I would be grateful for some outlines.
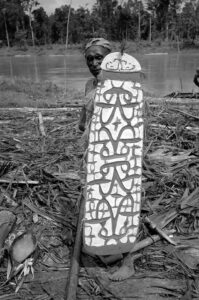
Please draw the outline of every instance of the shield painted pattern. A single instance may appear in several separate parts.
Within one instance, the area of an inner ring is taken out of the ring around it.
[[[87,166],[86,183],[84,191],[85,200],[85,210],[83,226],[83,243],[84,251],[91,254],[104,255],[118,254],[128,252],[132,247],[135,242],[139,227],[139,221],[141,201],[142,160],[143,144],[143,94],[140,82],[140,74],[141,68],[139,62],[133,57],[125,53],[114,52],[106,56],[101,65],[103,72],[103,79],[98,85],[95,96],[94,111],[90,126],[89,141],[87,157]]]

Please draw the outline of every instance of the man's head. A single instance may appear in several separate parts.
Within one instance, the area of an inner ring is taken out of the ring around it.
[[[88,42],[85,48],[85,56],[87,64],[88,67],[91,73],[96,77],[100,74],[101,70],[101,64],[104,57],[111,52],[111,47],[110,43],[106,40],[102,38],[94,38]]]

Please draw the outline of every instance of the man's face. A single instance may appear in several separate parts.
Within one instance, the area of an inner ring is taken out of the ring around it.
[[[100,74],[101,68],[101,64],[103,59],[109,52],[109,50],[101,46],[91,46],[91,47],[87,49],[85,56],[87,64],[88,67],[91,73],[96,77]]]

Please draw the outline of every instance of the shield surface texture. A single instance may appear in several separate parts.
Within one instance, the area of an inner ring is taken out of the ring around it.
[[[90,126],[88,152],[87,155],[87,166],[86,183],[84,192],[85,200],[85,209],[83,227],[83,243],[84,251],[91,254],[104,255],[118,254],[127,252],[131,249],[135,242],[138,231],[141,201],[141,189],[143,138],[143,94],[139,80],[141,68],[139,63],[136,59],[129,55],[116,52],[106,56],[101,65],[104,79],[98,85],[95,96],[94,111]]]

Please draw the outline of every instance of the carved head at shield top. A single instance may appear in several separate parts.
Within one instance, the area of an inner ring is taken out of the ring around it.
[[[110,43],[106,40],[102,38],[96,38],[92,39],[86,44],[85,49],[85,57],[87,65],[92,75],[97,78],[101,71],[101,64],[105,56],[111,52],[111,47]]]
[[[115,53],[111,53],[105,57],[101,65],[101,69],[105,71],[114,72],[119,72],[130,73],[139,72],[141,71],[141,67],[138,61],[133,57],[125,53],[123,54],[120,53],[122,52],[113,52]]]

